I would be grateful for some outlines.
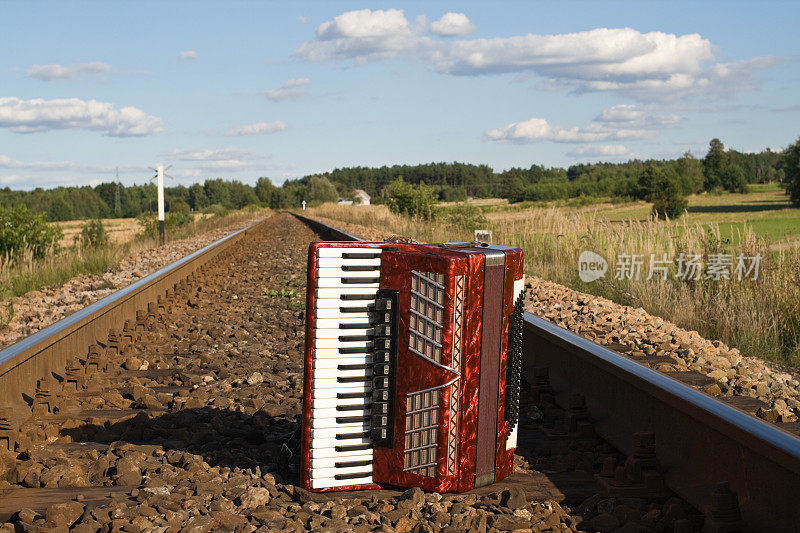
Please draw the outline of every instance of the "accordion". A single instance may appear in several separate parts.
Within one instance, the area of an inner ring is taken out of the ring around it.
[[[416,244],[386,242],[312,242],[309,249],[301,463],[302,486],[311,491],[360,490],[386,485],[442,492],[463,492],[498,481],[512,473],[519,399],[522,329],[523,254],[521,249],[476,243]]]

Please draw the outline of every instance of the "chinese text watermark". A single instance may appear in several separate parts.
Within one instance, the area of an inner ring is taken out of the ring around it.
[[[712,253],[705,256],[701,254],[681,253],[671,258],[665,253],[661,254],[618,254],[611,270],[614,279],[636,281],[658,279],[666,280],[671,276],[679,280],[690,281],[710,280],[714,281],[727,280],[758,280],[762,257],[760,253],[750,256],[743,254]],[[592,251],[583,251],[578,258],[578,272],[581,280],[588,283],[604,277],[609,271],[609,265],[605,258]]]

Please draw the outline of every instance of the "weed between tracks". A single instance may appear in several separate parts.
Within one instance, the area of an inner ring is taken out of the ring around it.
[[[796,247],[771,247],[768,240],[757,236],[747,224],[726,227],[727,233],[716,223],[690,223],[685,218],[665,221],[637,220],[614,221],[606,218],[598,208],[571,210],[555,207],[518,210],[470,210],[456,215],[445,213],[436,223],[392,214],[385,206],[344,206],[326,204],[309,210],[309,214],[369,227],[427,242],[471,241],[475,227],[491,229],[495,243],[524,248],[526,273],[626,305],[644,308],[648,313],[662,317],[688,330],[696,330],[707,338],[718,339],[740,350],[743,354],[797,367],[800,362],[800,249]],[[763,256],[757,281],[719,280],[684,281],[676,278],[674,264],[665,281],[658,275],[646,281],[649,254],[674,258],[681,253],[703,254],[727,253]],[[611,263],[622,254],[642,254],[645,260],[640,280],[615,279],[613,264],[603,280],[585,284],[578,276],[578,257],[583,250],[595,251]]]

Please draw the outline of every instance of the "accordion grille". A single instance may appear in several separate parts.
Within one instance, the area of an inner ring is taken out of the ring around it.
[[[437,453],[439,402],[440,390],[428,390],[409,394],[406,399],[406,421],[404,463],[404,471],[408,471],[425,476],[431,477],[435,476]]]
[[[409,334],[409,348],[413,353],[437,363],[441,362],[442,327],[444,311],[444,274],[436,273],[412,271],[412,281]]]

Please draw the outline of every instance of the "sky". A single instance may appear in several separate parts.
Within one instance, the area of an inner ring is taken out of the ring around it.
[[[712,137],[742,152],[784,148],[800,136],[800,33],[796,30],[799,2],[465,2],[146,2],[0,2],[0,186],[21,189],[67,185],[93,185],[118,178],[126,184],[147,182],[156,164],[171,165],[169,186],[218,177],[252,183],[262,175],[279,184],[287,179],[347,166],[374,166],[449,161],[487,164],[497,170],[538,164],[563,167],[580,162],[677,157],[688,150],[702,158]]]

